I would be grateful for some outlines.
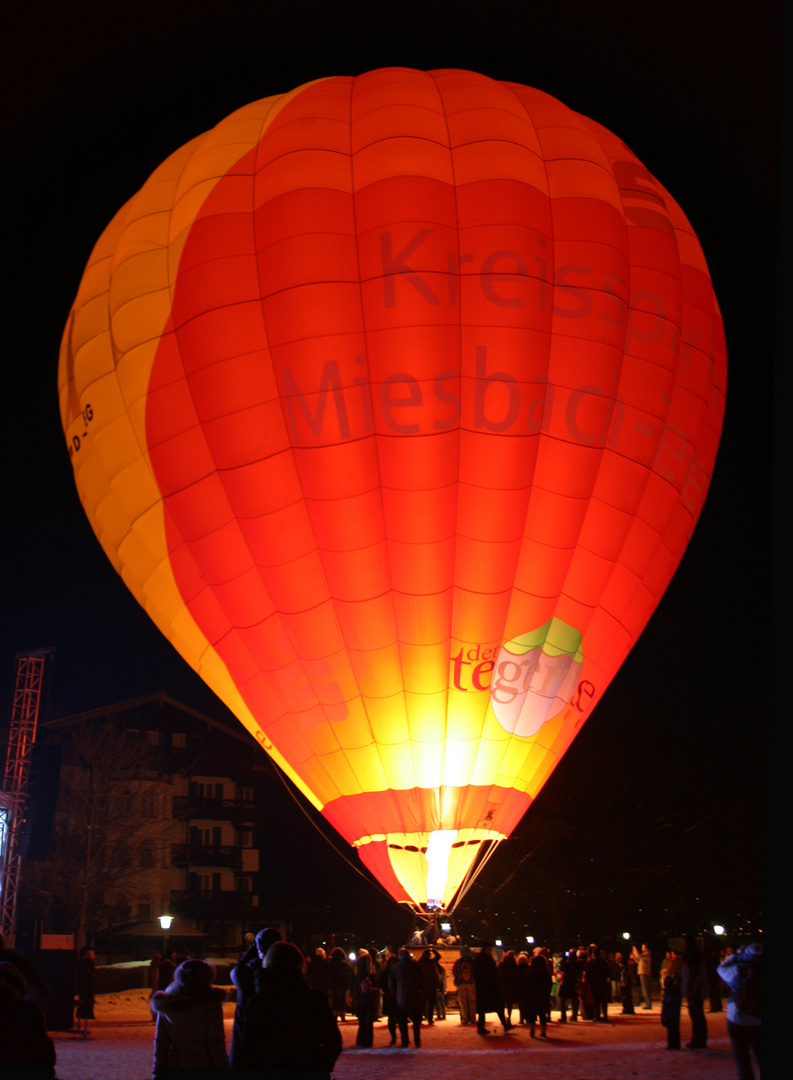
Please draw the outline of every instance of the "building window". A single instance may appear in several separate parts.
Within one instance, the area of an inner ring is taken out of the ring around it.
[[[151,920],[151,907],[149,903],[139,903],[137,906],[137,922],[147,922]]]
[[[189,783],[189,793],[191,797],[206,800],[223,800],[224,796],[223,786],[222,782],[197,781],[191,780]]]
[[[146,740],[148,745],[153,746],[158,746],[160,743],[160,733],[157,731],[147,731],[146,736]]]
[[[253,879],[249,876],[240,876],[236,878],[236,889],[238,892],[249,893],[253,892]]]
[[[221,891],[221,873],[189,873],[188,887],[191,892],[217,892]]]
[[[240,827],[235,830],[235,844],[240,847],[249,848],[253,846],[253,829],[250,827],[244,826],[246,827]]]
[[[154,854],[152,848],[141,848],[139,855],[139,864],[141,869],[152,868],[154,865]]]
[[[186,733],[182,732],[174,732],[171,737],[172,747],[175,748],[186,748]]]

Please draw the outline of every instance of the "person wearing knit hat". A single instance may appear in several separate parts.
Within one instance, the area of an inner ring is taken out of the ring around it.
[[[242,1037],[237,1052],[237,1068],[259,1075],[258,1070],[264,1070],[266,1076],[280,1076],[302,1071],[303,1075],[330,1074],[342,1047],[342,1039],[326,995],[308,986],[304,974],[304,956],[294,943],[278,941],[268,949],[261,968],[256,974],[256,991],[245,1008]]]
[[[227,995],[223,989],[212,985],[215,974],[214,967],[203,959],[184,960],[176,969],[173,981],[166,990],[153,994],[151,1008],[157,1019],[152,1080],[169,1080],[174,1076],[184,1076],[183,1070],[228,1069],[222,1007]]]

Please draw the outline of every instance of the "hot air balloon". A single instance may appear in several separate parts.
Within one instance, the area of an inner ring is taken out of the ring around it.
[[[418,910],[453,907],[489,851],[513,830],[594,708],[652,613],[679,563],[703,505],[717,450],[725,402],[726,360],[721,318],[700,245],[679,205],[618,137],[539,90],[459,70],[424,72],[396,68],[318,80],[245,106],[171,155],[111,221],[91,255],[64,333],[58,370],[62,421],[81,501],[107,556],[154,622],[396,899]]]

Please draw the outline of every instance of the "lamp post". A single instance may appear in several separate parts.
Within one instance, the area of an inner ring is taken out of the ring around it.
[[[173,917],[169,915],[160,915],[158,920],[163,931],[163,959],[167,958],[167,946],[168,930],[170,929],[173,919]]]

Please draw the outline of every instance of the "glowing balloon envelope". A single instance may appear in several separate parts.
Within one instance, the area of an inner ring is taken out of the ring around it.
[[[509,835],[594,707],[658,603],[693,532],[709,483],[723,418],[726,370],[722,324],[702,251],[681,209],[617,136],[540,91],[467,72],[385,69],[354,78],[326,78],[244,107],[173,154],[111,221],[89,260],[63,339],[59,377],[62,419],[81,500],[108,557],[160,629],[400,902],[451,904],[484,845]]]

